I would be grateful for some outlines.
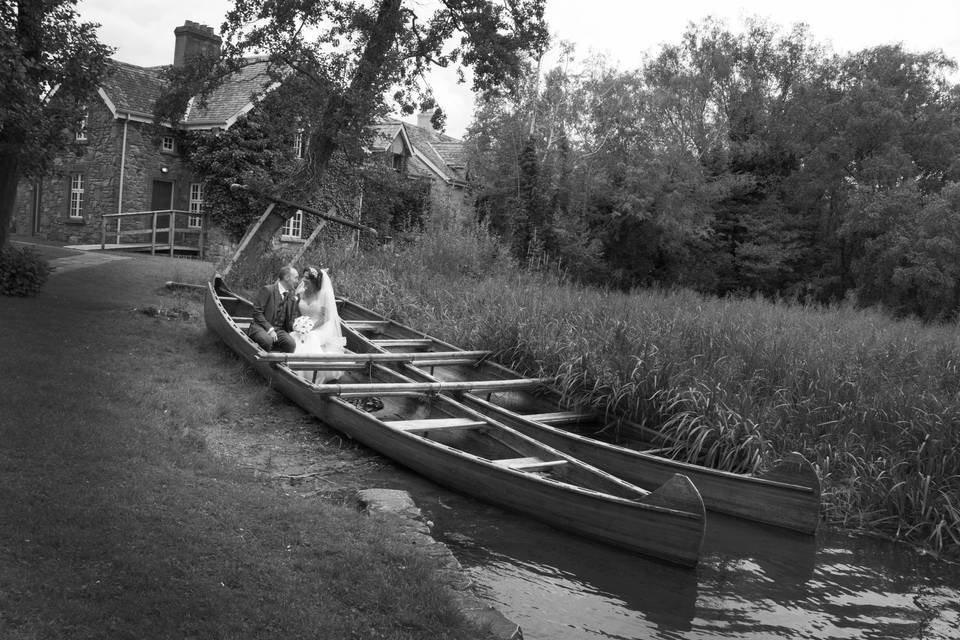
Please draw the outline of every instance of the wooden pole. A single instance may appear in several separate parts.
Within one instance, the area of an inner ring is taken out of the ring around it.
[[[223,270],[221,274],[224,278],[228,275],[242,252],[260,227],[269,216],[276,205],[276,203],[271,202],[267,207],[265,211],[261,216],[247,231],[241,241],[236,251]]]
[[[206,222],[205,224],[206,216],[201,213],[200,216],[200,227],[198,236],[199,236],[198,258],[202,261],[204,258],[204,250],[205,234]]]
[[[499,380],[434,382],[326,384],[314,385],[313,391],[321,395],[333,395],[350,397],[386,394],[391,392],[407,394],[412,393],[434,393],[464,391],[499,391],[531,389],[557,382],[553,376],[544,378],[534,378]]]
[[[151,246],[151,255],[155,255],[156,247],[157,223],[158,215],[155,210],[152,215],[152,223]]]
[[[264,198],[274,203],[279,204],[295,209],[299,209],[312,215],[370,233],[376,237],[377,231],[371,227],[367,227],[349,219],[338,216],[327,214],[309,206],[282,199],[253,189],[245,185],[233,183],[230,188],[234,191],[248,191],[256,196]]]
[[[169,225],[168,236],[170,245],[169,250],[169,254],[171,258],[174,257],[175,237],[174,239],[175,231],[175,223],[176,215],[175,211],[171,210],[169,217]]]

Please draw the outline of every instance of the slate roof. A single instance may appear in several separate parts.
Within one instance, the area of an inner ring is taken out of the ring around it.
[[[146,68],[112,60],[113,70],[103,82],[102,87],[118,112],[142,115],[152,117],[154,103],[159,95],[164,84],[160,76],[161,67]]]
[[[423,174],[439,174],[440,178],[448,182],[462,182],[465,178],[466,153],[463,141],[408,123],[388,118],[369,126],[374,133],[370,149],[375,152],[386,151],[402,130],[420,158],[413,168]],[[271,81],[267,73],[267,62],[263,59],[251,59],[251,63],[222,83],[213,93],[203,107],[191,103],[181,123],[190,128],[229,127],[235,118],[249,110],[258,96],[269,88]],[[142,67],[113,60],[114,72],[103,81],[102,89],[117,112],[153,119],[154,104],[165,84],[160,72],[169,67]]]
[[[230,124],[232,119],[249,109],[255,98],[265,92],[272,82],[267,73],[267,61],[258,59],[231,76],[218,87],[208,99],[204,108],[190,108],[183,121],[186,125],[218,124],[222,126]]]
[[[267,63],[261,59],[253,59],[251,64],[230,77],[214,91],[203,108],[191,104],[181,123],[195,128],[216,127],[226,127],[232,124],[232,120],[249,109],[254,99],[270,85],[270,80],[266,72]],[[114,71],[102,82],[102,89],[118,113],[125,113],[152,119],[154,105],[165,83],[160,73],[169,67],[142,67],[114,60]]]
[[[448,181],[465,181],[465,172],[466,154],[464,144],[461,140],[424,128],[407,123],[402,123],[412,146],[432,165],[443,172],[442,178]]]

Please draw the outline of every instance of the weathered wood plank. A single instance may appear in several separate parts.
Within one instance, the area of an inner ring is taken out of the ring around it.
[[[526,378],[502,380],[440,382],[424,382],[331,384],[315,385],[313,392],[321,395],[354,396],[367,396],[390,392],[399,392],[415,394],[426,393],[437,394],[443,392],[466,391],[500,391],[536,388],[540,386],[556,382],[554,377],[546,378]]]
[[[373,341],[376,345],[387,348],[388,347],[428,347],[434,344],[434,341],[430,339],[416,339],[374,339]]]
[[[420,363],[425,363],[436,360],[442,360],[450,358],[462,358],[472,361],[480,359],[490,354],[490,351],[454,351],[450,352],[431,352],[427,353],[417,352],[361,353],[341,353],[317,354],[309,356],[297,356],[296,354],[273,352],[259,355],[255,358],[260,361],[286,363],[293,361],[300,363],[313,362],[323,362],[329,360],[348,360],[356,362],[403,362],[415,360]]]
[[[567,464],[567,461],[562,459],[552,460],[545,460],[535,457],[524,457],[522,458],[499,459],[491,461],[496,465],[507,468],[517,470],[534,470],[543,469],[561,466]]]
[[[566,411],[534,414],[522,414],[526,419],[547,424],[567,424],[590,419],[597,417],[595,413],[588,412]]]
[[[393,427],[406,431],[415,433],[434,430],[463,430],[486,426],[488,423],[482,421],[463,418],[449,418],[447,419],[429,419],[385,421],[385,423]]]

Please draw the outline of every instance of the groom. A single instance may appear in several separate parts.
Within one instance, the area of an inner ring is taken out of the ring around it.
[[[257,294],[253,306],[253,320],[248,330],[248,336],[265,350],[292,353],[296,346],[296,341],[288,332],[292,331],[293,321],[297,314],[297,300],[296,289],[298,282],[298,271],[289,264],[280,268],[277,281],[260,289]]]

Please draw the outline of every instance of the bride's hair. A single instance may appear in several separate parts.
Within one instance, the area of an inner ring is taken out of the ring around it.
[[[304,269],[303,278],[311,284],[312,288],[311,293],[319,292],[321,285],[320,273],[318,269],[311,266],[309,266]]]

